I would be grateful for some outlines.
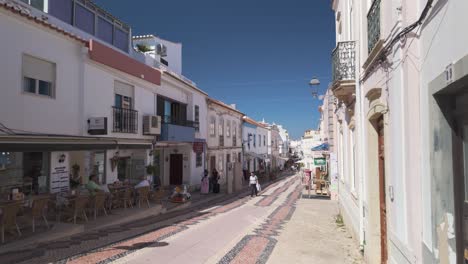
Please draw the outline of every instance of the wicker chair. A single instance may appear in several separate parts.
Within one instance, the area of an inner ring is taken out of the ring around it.
[[[149,198],[149,193],[150,189],[149,186],[145,186],[147,187],[141,187],[136,189],[136,190],[138,194],[138,207],[141,208],[141,202],[146,202],[148,206],[148,208],[150,207]]]
[[[49,199],[50,201],[49,197],[41,197],[43,198],[38,198],[34,200],[33,199],[31,215],[32,221],[32,231],[35,232],[35,218],[42,217],[48,229],[50,227],[46,218],[46,209],[48,205]]]
[[[79,216],[83,216],[83,219],[88,223],[88,219],[86,213],[86,206],[89,200],[90,199],[86,196],[79,196],[74,199],[70,201],[72,206],[66,209],[65,214],[73,218],[73,223],[76,224],[76,220]]]
[[[1,230],[1,240],[3,244],[5,241],[5,231],[10,231],[16,228],[16,230],[19,236],[21,236],[21,232],[18,225],[16,220],[17,218],[18,211],[19,211],[21,207],[21,203],[13,203],[2,206],[2,212],[3,212],[2,216],[0,220]]]
[[[104,192],[97,192],[93,198],[91,202],[91,208],[94,214],[94,219],[96,219],[98,211],[102,209],[105,215],[107,215],[107,212],[105,207],[106,195]]]
[[[122,194],[121,201],[123,202],[124,206],[124,208],[127,208],[127,205],[129,205],[129,207],[133,208],[132,199],[132,194],[133,192],[131,188],[128,188],[123,191],[123,196]]]

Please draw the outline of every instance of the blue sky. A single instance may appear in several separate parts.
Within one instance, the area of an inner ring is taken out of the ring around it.
[[[211,96],[227,103],[235,103],[240,110],[255,119],[282,124],[288,129],[293,138],[299,138],[307,128],[317,128],[319,116],[318,110],[319,100],[312,98],[308,82],[313,76],[317,76],[321,82],[319,89],[323,94],[331,78],[331,62],[330,55],[334,45],[334,19],[330,0],[242,0],[230,1],[208,0],[114,0],[110,1],[96,0],[95,2],[131,26],[134,35],[152,34],[183,44],[183,73]]]

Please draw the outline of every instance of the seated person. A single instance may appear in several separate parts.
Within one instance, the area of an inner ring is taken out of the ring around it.
[[[144,187],[148,187],[150,186],[150,182],[144,177],[139,178],[142,180],[134,187],[136,189]]]
[[[91,195],[95,195],[96,191],[102,191],[102,188],[98,185],[97,180],[98,182],[96,175],[92,174],[91,176],[90,174],[89,180],[86,186]]]

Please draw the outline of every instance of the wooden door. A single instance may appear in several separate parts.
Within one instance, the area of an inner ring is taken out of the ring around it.
[[[170,157],[170,185],[181,185],[183,181],[183,155],[181,154],[171,154]]]
[[[382,116],[378,121],[378,143],[379,177],[379,192],[380,212],[381,246],[381,263],[383,264],[387,263],[388,256],[387,247],[387,228],[386,205],[386,200],[385,167],[385,160],[384,129],[384,122]]]

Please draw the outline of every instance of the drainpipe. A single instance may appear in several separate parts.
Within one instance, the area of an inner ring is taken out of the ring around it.
[[[364,253],[365,243],[365,234],[364,217],[365,219],[364,210],[364,189],[364,178],[366,175],[367,170],[366,167],[367,164],[365,156],[367,145],[365,141],[365,137],[366,129],[365,131],[364,105],[362,101],[364,97],[364,92],[361,86],[361,83],[358,78],[354,78],[356,79],[356,85],[359,89],[359,92],[357,94],[358,98],[359,115],[357,115],[359,124],[359,144],[361,151],[359,151],[360,155],[359,185],[359,208],[359,239],[360,249],[362,254]],[[356,60],[355,65],[361,65],[360,54],[358,46],[359,42],[356,42],[355,47],[355,56]],[[356,77],[360,76],[360,72],[357,67],[355,75]],[[363,17],[359,15],[360,19],[359,20],[361,25]],[[359,27],[359,36],[361,36],[361,27]]]

